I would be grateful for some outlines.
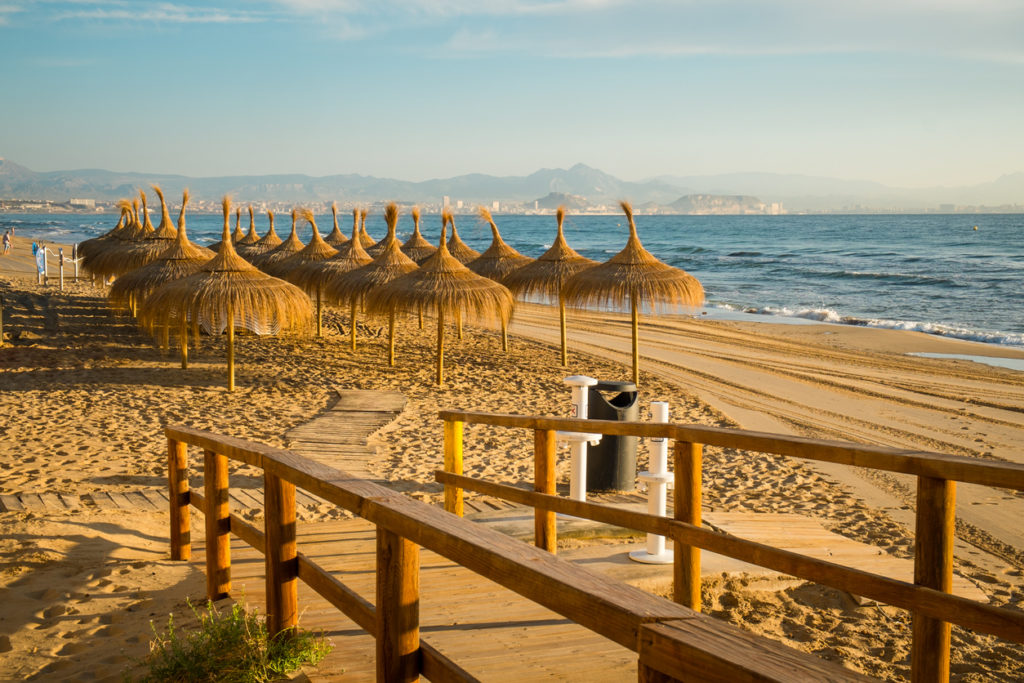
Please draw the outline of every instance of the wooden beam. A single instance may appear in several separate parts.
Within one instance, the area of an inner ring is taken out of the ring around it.
[[[664,536],[699,547],[705,550],[866,597],[888,604],[924,614],[1016,642],[1024,642],[1024,613],[979,603],[972,600],[792,552],[759,543],[641,512],[537,493],[513,486],[477,480],[469,477],[456,477],[437,470],[434,477],[438,482],[458,484],[466,490],[493,496],[516,503],[551,510],[559,513]]]
[[[168,490],[170,522],[170,551],[172,560],[189,560],[191,555],[189,492],[187,452],[187,444],[168,436],[168,474],[169,486]]]
[[[951,592],[955,514],[955,483],[941,479],[918,477],[917,491],[914,570],[914,583],[946,593]],[[913,618],[911,664],[911,680],[917,683],[934,682],[943,683],[949,679],[951,623],[916,613]]]
[[[638,649],[640,670],[646,673],[646,681],[700,681],[704,683],[733,683],[737,681],[748,681],[789,683],[793,681],[828,681],[838,683],[866,682],[873,679],[776,642],[739,629],[723,635],[712,618],[701,615],[697,618],[641,626]],[[652,675],[652,671],[662,675]]]
[[[376,583],[377,625],[376,636],[377,681],[403,683],[418,680],[420,671],[419,648],[419,547],[414,543],[378,525],[377,534],[377,566]]]
[[[271,473],[267,472],[264,477],[265,563],[266,569],[267,626],[269,635],[274,636],[297,625],[298,611],[297,584],[298,571],[296,537],[295,485]]]
[[[674,472],[675,478],[674,519],[696,527],[701,527],[702,449],[701,444],[676,441],[674,445]],[[701,549],[697,546],[675,542],[673,563],[673,596],[675,601],[699,612],[701,607]]]
[[[456,421],[444,421],[444,465],[445,471],[458,475],[463,474],[463,423]],[[446,485],[444,491],[444,509],[460,517],[464,516],[464,494],[461,488]]]
[[[446,410],[439,413],[441,420],[458,420],[468,424],[485,424],[517,428],[589,432],[610,435],[630,435],[648,438],[664,438],[726,448],[798,457],[806,459],[951,480],[987,486],[1024,490],[1024,464],[1010,463],[937,453],[825,440],[724,428],[664,423],[623,422],[511,415]]]
[[[230,515],[228,491],[228,474],[227,457],[210,450],[204,450],[204,470],[206,549],[207,599],[215,601],[229,596],[231,586],[230,575]]]
[[[555,469],[557,443],[555,430],[535,430],[535,491],[547,494],[554,494],[556,490]],[[557,550],[557,530],[555,513],[537,508],[535,512],[535,543],[537,547],[555,554]]]

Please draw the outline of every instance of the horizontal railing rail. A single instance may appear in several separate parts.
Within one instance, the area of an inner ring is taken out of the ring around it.
[[[212,600],[231,594],[229,534],[233,534],[265,554],[268,629],[274,634],[297,626],[297,583],[300,579],[375,637],[378,680],[407,681],[422,675],[437,681],[475,680],[467,671],[419,638],[419,605],[419,547],[424,547],[639,654],[640,677],[688,677],[712,670],[724,680],[756,677],[760,680],[786,680],[794,676],[826,680],[866,680],[862,676],[695,612],[683,606],[564,561],[555,556],[391,490],[281,449],[192,428],[171,426],[164,429],[168,440],[172,560],[191,558],[189,505],[205,513],[207,594]],[[295,509],[296,486],[377,525],[377,604],[370,603],[297,550]],[[230,459],[264,470],[264,530],[260,530],[229,511],[227,464]],[[203,449],[203,492],[189,490],[188,445]]]
[[[692,609],[700,610],[700,550],[706,550],[900,607],[913,612],[912,678],[916,681],[949,680],[950,623],[1018,642],[1024,642],[1024,611],[989,605],[951,594],[955,504],[955,481],[1024,491],[1024,465],[928,452],[688,424],[625,422],[442,410],[439,416],[444,422],[444,470],[435,473],[435,479],[445,487],[445,509],[461,517],[463,510],[463,496],[466,489],[535,508],[535,546],[556,552],[555,513],[561,513],[674,539],[673,598]],[[918,477],[913,584],[701,528],[702,452],[707,445],[913,475]],[[559,431],[643,437],[674,440],[675,509],[671,519],[555,496],[555,433]],[[464,428],[468,423],[530,430],[534,432],[535,490],[463,476]]]

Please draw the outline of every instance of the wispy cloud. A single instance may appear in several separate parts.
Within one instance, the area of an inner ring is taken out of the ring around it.
[[[249,10],[231,10],[217,7],[170,3],[136,4],[115,1],[103,2],[75,2],[54,3],[60,6],[54,8],[51,18],[57,21],[82,20],[120,22],[127,21],[161,23],[194,24],[219,23],[249,23],[266,21],[268,17],[265,13]]]

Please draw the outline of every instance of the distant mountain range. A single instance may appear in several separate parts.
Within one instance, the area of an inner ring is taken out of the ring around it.
[[[145,188],[156,182],[172,197],[188,186],[196,199],[213,201],[227,193],[242,201],[311,202],[369,202],[392,199],[438,205],[444,196],[470,204],[493,202],[543,208],[562,196],[579,209],[613,206],[622,198],[651,210],[684,212],[716,205],[713,198],[692,199],[694,195],[724,195],[739,208],[780,202],[787,211],[886,210],[934,209],[980,205],[995,207],[1013,205],[1024,211],[1024,173],[1005,175],[992,182],[967,187],[895,188],[872,182],[785,174],[745,173],[704,176],[660,176],[637,182],[625,181],[580,163],[568,169],[542,169],[526,176],[497,176],[474,174],[415,182],[351,174],[318,177],[296,174],[254,176],[188,177],[179,175],[118,172],[97,169],[39,172],[0,158],[0,199],[23,199],[65,201],[72,197],[109,201],[134,195],[135,188]]]

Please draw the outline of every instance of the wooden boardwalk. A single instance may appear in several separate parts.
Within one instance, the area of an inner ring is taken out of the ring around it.
[[[636,681],[636,654],[436,554],[425,550],[421,552],[420,637],[482,681],[572,680],[601,681]],[[371,602],[375,602],[376,541],[374,525],[360,519],[299,524],[298,549]],[[361,681],[375,679],[375,640],[300,581],[299,586],[300,627],[324,631],[336,648],[320,666],[307,672],[312,680]],[[265,611],[264,556],[234,537],[231,546],[232,595],[242,597],[249,606]],[[198,571],[205,571],[203,545],[196,542],[192,560]],[[201,542],[202,533],[192,536]]]

